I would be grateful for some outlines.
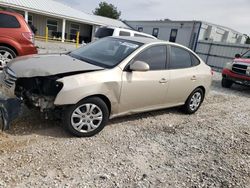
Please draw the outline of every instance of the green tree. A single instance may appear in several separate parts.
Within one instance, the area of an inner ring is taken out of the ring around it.
[[[118,12],[117,7],[116,7],[112,4],[108,4],[108,3],[104,1],[99,3],[99,7],[98,7],[92,12],[96,15],[102,16],[115,19],[119,19],[121,15],[121,11],[119,11]]]

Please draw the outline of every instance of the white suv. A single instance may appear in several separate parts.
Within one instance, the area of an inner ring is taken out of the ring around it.
[[[115,36],[115,37],[119,36],[123,36],[140,37],[144,37],[153,39],[157,39],[154,36],[144,33],[133,30],[121,28],[111,27],[101,27],[96,31],[95,36],[95,40],[110,36]]]

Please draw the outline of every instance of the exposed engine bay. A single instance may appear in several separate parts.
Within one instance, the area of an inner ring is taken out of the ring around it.
[[[29,107],[39,107],[41,112],[43,112],[47,110],[48,109],[53,109],[54,107],[54,101],[56,96],[59,92],[62,89],[63,85],[62,83],[55,81],[61,77],[55,76],[49,76],[47,77],[43,77],[25,78],[21,78],[17,79],[16,84],[15,91],[15,95],[19,98]]]

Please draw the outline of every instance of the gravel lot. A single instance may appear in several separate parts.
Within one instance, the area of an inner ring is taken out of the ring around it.
[[[146,113],[112,120],[99,135],[91,138],[74,138],[62,129],[59,122],[45,120],[34,111],[30,111],[14,122],[10,130],[4,133],[0,133],[0,187],[134,187],[220,187],[224,188],[231,187],[249,187],[250,183],[250,89],[236,85],[230,90],[221,88],[219,74],[215,74],[211,91],[199,111],[193,115],[184,115],[176,108]]]

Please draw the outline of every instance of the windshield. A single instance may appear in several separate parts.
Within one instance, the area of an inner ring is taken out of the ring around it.
[[[128,56],[142,45],[141,43],[131,41],[122,39],[107,37],[109,38],[104,38],[88,45],[71,52],[71,53],[68,54],[73,57],[87,62],[92,64],[106,68],[112,68],[119,64],[122,61]]]
[[[108,28],[99,28],[95,34],[95,37],[98,38],[103,38],[108,36],[112,36],[114,31],[114,29]]]
[[[248,51],[244,54],[243,53],[242,58],[248,58],[246,59],[250,58],[250,50]]]

